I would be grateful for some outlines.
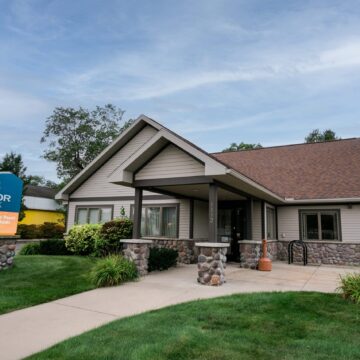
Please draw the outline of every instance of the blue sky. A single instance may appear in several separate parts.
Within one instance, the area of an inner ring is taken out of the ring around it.
[[[112,103],[126,110],[125,118],[134,118],[143,113],[161,122],[208,151],[219,151],[233,142],[259,142],[266,146],[302,142],[306,134],[315,128],[332,128],[342,138],[360,136],[360,1],[264,1],[186,0],[118,1],[72,0],[50,1],[0,0],[0,119],[1,131],[0,156],[11,150],[22,153],[30,173],[56,179],[55,166],[41,159],[42,147],[39,142],[46,119],[56,106],[79,106],[90,107]]]

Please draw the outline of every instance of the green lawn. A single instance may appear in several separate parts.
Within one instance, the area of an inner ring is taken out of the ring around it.
[[[13,268],[0,272],[0,314],[46,302],[81,292],[94,288],[88,277],[89,272],[95,261],[87,257],[65,256],[20,256],[16,255],[14,262],[15,264]]]
[[[263,293],[238,295],[203,301],[198,301],[171,307],[116,321],[102,327],[73,338],[29,358],[31,359],[87,359],[166,360],[197,359],[211,360],[248,359],[360,359],[359,335],[360,331],[360,306],[346,301],[333,294],[287,292],[289,293]]]

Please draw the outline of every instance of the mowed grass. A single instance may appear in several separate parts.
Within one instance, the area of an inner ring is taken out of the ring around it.
[[[119,320],[61,343],[43,352],[34,355],[28,359],[77,359],[171,360],[192,359],[217,360],[244,359],[360,359],[359,337],[360,333],[360,306],[345,300],[334,294],[290,292],[286,293],[267,293],[245,294],[183,304]]]
[[[94,260],[89,258],[73,256],[21,256],[17,255],[14,260],[15,264],[13,268],[0,272],[0,314],[42,303],[85,291],[94,288],[89,278],[89,272],[94,264]]]

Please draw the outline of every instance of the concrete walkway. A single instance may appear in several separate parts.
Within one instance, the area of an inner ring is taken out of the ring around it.
[[[49,347],[63,340],[117,319],[179,303],[197,299],[209,298],[238,293],[265,291],[312,291],[333,292],[338,285],[339,275],[360,270],[357,268],[300,266],[281,263],[274,263],[273,272],[261,272],[253,270],[241,269],[234,265],[228,265],[226,274],[227,278],[227,283],[220,287],[212,287],[200,285],[196,282],[196,265],[180,266],[170,270],[149,275],[136,282],[128,283],[117,287],[97,289],[22,310],[0,316],[0,338],[1,360],[19,359]]]

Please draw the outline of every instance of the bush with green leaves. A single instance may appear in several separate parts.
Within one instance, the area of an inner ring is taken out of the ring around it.
[[[40,253],[40,244],[38,243],[28,243],[21,247],[20,252],[19,250],[19,255],[39,255]]]
[[[73,253],[77,255],[89,255],[94,253],[95,249],[95,243],[99,237],[99,233],[101,228],[101,224],[84,224],[82,225],[76,225],[71,228],[67,236],[65,236],[65,244],[67,249]]]
[[[135,264],[131,261],[119,255],[111,255],[99,260],[93,268],[90,276],[94,284],[98,287],[112,286],[120,284],[124,282],[136,279],[138,276],[138,272]]]
[[[64,240],[56,239],[50,239],[48,240],[42,241],[39,243],[40,247],[40,254],[43,255],[72,255],[72,251],[71,253],[66,247],[65,242]]]
[[[58,239],[50,239],[34,243],[30,243],[26,244],[20,249],[19,254],[22,255],[72,255],[73,253],[68,250],[65,245],[65,241]]]
[[[95,251],[96,255],[100,256],[104,256],[113,253],[118,253],[122,250],[122,245],[120,242],[121,239],[128,239],[132,237],[133,224],[131,220],[125,217],[118,219],[112,220],[103,224],[99,233],[99,237],[96,239],[95,246]]]
[[[149,257],[148,266],[149,271],[161,270],[165,270],[171,267],[176,266],[177,262],[178,255],[178,251],[172,249],[164,248],[159,248],[155,247],[150,249],[150,253]]]
[[[360,273],[352,273],[344,276],[340,276],[340,286],[338,290],[342,295],[345,299],[349,299],[354,302],[358,304],[360,304]]]
[[[29,225],[25,224],[18,224],[17,234],[23,239],[59,239],[63,238],[63,234],[65,231],[65,227],[61,224],[49,222],[45,222],[44,224],[37,225],[33,224]]]

